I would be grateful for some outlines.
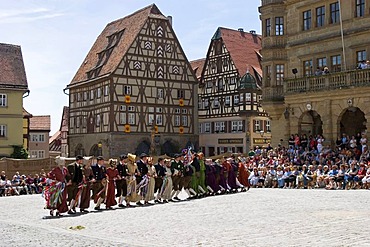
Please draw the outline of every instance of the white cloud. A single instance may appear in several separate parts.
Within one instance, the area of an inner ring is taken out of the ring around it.
[[[0,15],[0,23],[16,23],[29,22],[38,20],[43,19],[48,19],[57,17],[65,15],[64,13],[54,13],[50,10],[46,8],[33,8],[35,9],[30,9],[16,10],[12,9],[8,10],[3,10],[3,11]]]

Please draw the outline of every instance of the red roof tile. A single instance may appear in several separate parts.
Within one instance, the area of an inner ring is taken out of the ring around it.
[[[200,58],[202,59],[193,60],[195,61],[190,61],[191,66],[193,70],[196,75],[197,79],[200,80],[203,69],[203,68],[205,64],[206,59],[204,58]]]
[[[254,70],[262,77],[260,59],[261,61],[260,53],[259,53],[262,47],[261,42],[261,36],[256,34],[220,27],[219,30],[223,41],[227,49],[230,53],[230,55],[241,77],[247,72],[248,69],[251,74]]]
[[[21,50],[20,46],[8,44],[4,44],[0,43],[0,88],[3,87],[9,88],[16,87],[24,89],[27,89],[28,87],[23,59]]]
[[[50,131],[50,115],[46,115],[44,116],[34,116],[31,118],[30,119],[30,131]]]
[[[167,19],[159,10],[155,4],[152,4],[130,15],[112,22],[108,24],[96,40],[70,84],[71,85],[80,82],[86,81],[112,73],[118,66],[122,58],[132,44],[138,34],[149,17],[156,18]],[[98,67],[99,60],[99,56],[108,46],[108,37],[120,32],[123,31],[123,34],[114,47],[106,62],[99,66]],[[90,78],[89,79],[87,73],[100,66],[100,70],[98,74]]]

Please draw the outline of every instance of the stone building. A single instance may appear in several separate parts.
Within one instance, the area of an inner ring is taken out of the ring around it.
[[[30,158],[49,158],[49,138],[50,128],[51,124],[50,115],[37,116],[33,115],[30,119],[29,134],[29,150],[28,148]]]
[[[370,110],[369,106],[370,86],[370,70],[365,66],[358,70],[359,62],[369,60],[370,44],[370,0],[337,1],[333,0],[318,1],[314,0],[262,0],[262,4],[259,9],[262,23],[263,87],[263,107],[269,114],[272,120],[272,144],[277,145],[282,139],[285,145],[289,135],[294,133],[312,135],[323,134],[327,144],[333,144],[340,134],[354,135],[359,132],[366,132],[370,127]],[[325,68],[329,73],[323,72]]]
[[[177,152],[189,145],[196,147],[198,142],[197,99],[198,82],[175,34],[171,24],[172,18],[163,15],[156,5],[152,4],[124,18],[109,23],[98,37],[85,59],[72,80],[65,90],[69,90],[69,124],[68,137],[69,155],[102,155],[107,158],[119,156],[122,152],[132,152],[138,154],[145,152],[155,155],[166,153],[171,154]]]
[[[199,118],[199,144],[202,151],[208,156],[213,156],[228,152],[239,153],[245,153],[255,146],[266,146],[270,141],[271,136],[270,127],[270,122],[267,114],[262,108],[260,104],[262,93],[261,88],[262,80],[261,57],[260,53],[261,45],[261,37],[254,31],[246,32],[242,29],[236,30],[220,27],[216,31],[210,42],[209,48],[205,59],[196,60],[192,62],[193,68],[197,75],[200,82],[199,87],[199,100],[198,104]]]

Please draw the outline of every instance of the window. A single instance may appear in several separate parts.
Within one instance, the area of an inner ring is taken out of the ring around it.
[[[260,120],[255,120],[255,124],[254,128],[255,132],[259,132],[261,129],[261,127]]]
[[[213,82],[211,81],[207,81],[206,86],[208,87],[206,88],[211,88],[213,86]]]
[[[136,123],[135,118],[135,113],[128,113],[128,124],[133,125],[137,124]]]
[[[238,129],[238,121],[233,121],[231,122],[232,126],[232,132],[236,132]]]
[[[265,20],[265,36],[270,36],[271,34],[271,19],[269,18]]]
[[[365,0],[356,0],[356,17],[363,17],[365,12]]]
[[[307,60],[303,62],[303,74],[306,76],[311,76],[312,74],[312,60]]]
[[[206,108],[206,110],[209,106],[209,99],[208,98],[204,100],[204,108]]]
[[[164,89],[162,88],[157,88],[157,99],[164,99]]]
[[[265,67],[266,71],[266,86],[270,86],[271,74],[271,67],[272,66],[268,65]]]
[[[45,151],[43,150],[32,150],[31,153],[31,158],[44,158],[45,156]]]
[[[206,123],[204,123],[205,129],[204,133],[205,132],[206,133],[210,133],[210,123],[208,122]]]
[[[78,102],[82,101],[82,95],[83,94],[79,93],[77,95],[77,100]]]
[[[131,95],[132,90],[131,86],[129,86],[125,85],[124,88],[124,95]]]
[[[130,112],[134,112],[135,110],[135,106],[128,106],[128,111]]]
[[[271,124],[270,120],[266,120],[266,132],[271,132]]]
[[[106,85],[104,88],[104,96],[108,96],[109,92],[109,85]]]
[[[5,94],[0,94],[0,107],[6,107],[7,105],[7,95]]]
[[[177,91],[177,98],[180,99],[184,99],[185,97],[185,91],[180,89]]]
[[[220,132],[224,132],[225,130],[225,122],[220,122]]]
[[[361,63],[359,62],[366,60],[367,58],[366,50],[360,50],[362,51],[357,51],[356,54],[357,54],[356,59],[357,59],[357,63]]]
[[[182,126],[188,126],[188,116],[182,116]]]
[[[214,130],[217,134],[220,130],[220,122],[214,122]]]
[[[228,106],[230,105],[231,97],[230,96],[226,96],[225,99],[225,105],[229,105]]]
[[[176,114],[180,114],[180,112],[181,112],[179,108],[175,108],[174,114],[175,113]]]
[[[84,101],[88,100],[88,93],[89,92],[85,91],[83,93],[83,99]]]
[[[80,126],[80,117],[76,117],[76,128],[79,128]]]
[[[203,125],[201,122],[199,125],[199,133],[203,133]]]
[[[90,90],[90,100],[93,100],[94,98],[94,90]]]
[[[321,6],[321,7],[316,8],[316,26],[319,27],[324,26],[325,24],[325,6]]]
[[[246,93],[246,102],[250,102],[251,100],[251,93]]]
[[[283,85],[284,75],[284,65],[280,64],[279,64],[277,65],[276,66],[276,85]]]
[[[327,62],[326,57],[322,58],[318,58],[317,61],[317,66],[321,68],[323,68],[327,66]]]
[[[330,4],[330,23],[338,23],[339,21],[340,14],[339,9],[339,3],[337,2]]]
[[[180,126],[180,116],[179,115],[175,115],[174,118],[174,125],[176,126]]]
[[[119,117],[119,123],[122,124],[126,124],[126,113],[124,112],[120,112]]]
[[[181,113],[183,114],[187,114],[187,109],[182,109]]]
[[[237,121],[237,131],[242,131],[243,129],[243,121]]]
[[[221,91],[224,89],[223,79],[222,78],[218,80],[217,87],[218,90]]]
[[[239,95],[234,95],[234,102],[235,106],[237,104],[239,104]]]
[[[101,122],[101,117],[102,116],[98,115],[96,117],[96,127],[99,127]]]
[[[230,80],[230,84],[235,84],[236,82],[236,78],[235,77],[231,77]]]
[[[157,114],[156,117],[156,125],[163,125],[163,115],[161,114]]]
[[[34,142],[45,142],[45,135],[43,134],[31,134],[31,141]]]
[[[241,104],[244,103],[244,93],[241,93],[239,97],[239,101]]]
[[[341,70],[341,55],[336,55],[331,57],[331,71],[336,72],[342,71]]]
[[[303,30],[307,30],[311,29],[311,25],[312,19],[311,10],[307,10],[309,11],[304,11],[303,14]]]
[[[215,108],[219,108],[220,104],[219,99],[220,98],[216,97],[213,102],[214,109]]]
[[[120,111],[126,111],[126,105],[120,105]]]
[[[97,98],[100,98],[101,96],[101,88],[98,88],[97,91]]]
[[[2,137],[6,137],[6,133],[7,135],[6,130],[6,125],[0,125],[0,139]]]
[[[284,35],[284,21],[283,17],[276,17],[275,20],[275,35],[279,36]]]

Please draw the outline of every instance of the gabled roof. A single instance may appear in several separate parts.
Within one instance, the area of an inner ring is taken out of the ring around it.
[[[23,117],[26,118],[28,117],[29,118],[33,117],[32,116],[32,114],[31,114],[23,108]]]
[[[63,131],[68,131],[69,121],[69,107],[65,106],[63,107],[63,111],[62,115],[60,129],[58,130]],[[64,125],[63,123],[64,121]]]
[[[77,83],[111,74],[118,66],[122,58],[126,53],[139,33],[145,23],[149,17],[167,19],[160,11],[154,3],[128,16],[109,23],[98,37],[75,75],[70,84],[70,86]],[[95,73],[91,73],[94,71],[98,71]]]
[[[206,59],[204,58],[200,58],[202,59],[193,60],[195,61],[190,61],[190,64],[193,70],[196,75],[197,79],[200,80],[203,69],[203,68],[205,64]]]
[[[16,45],[6,44],[0,43],[0,88],[11,88],[28,89],[28,87],[23,59],[21,49],[21,47]]]
[[[34,116],[31,118],[30,119],[30,131],[50,131],[50,115],[45,115],[43,116]]]
[[[260,51],[262,48],[261,40],[261,36],[254,33],[245,32],[241,30],[234,30],[222,27],[219,27],[216,32],[212,39],[217,39],[222,38],[223,41],[239,73],[240,78],[242,76],[249,70],[250,72],[255,71],[262,77],[260,60],[261,61]]]
[[[61,131],[57,131],[53,136],[49,138],[49,151],[61,151]]]

